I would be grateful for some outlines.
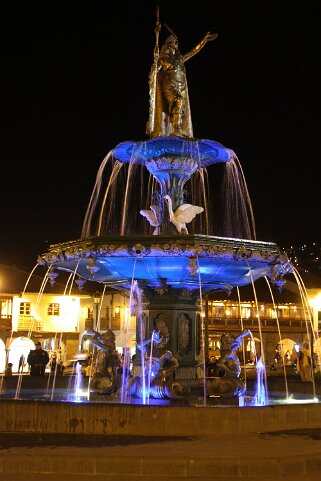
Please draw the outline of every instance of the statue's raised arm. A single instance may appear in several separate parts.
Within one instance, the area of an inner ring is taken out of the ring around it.
[[[190,51],[183,55],[183,59],[184,63],[199,52],[205,45],[208,41],[212,41],[216,39],[218,37],[218,33],[212,34],[209,31],[198,44]]]

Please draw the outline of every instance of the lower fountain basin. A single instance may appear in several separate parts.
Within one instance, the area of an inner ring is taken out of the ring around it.
[[[59,270],[75,272],[82,278],[114,286],[128,287],[133,276],[140,281],[141,286],[160,287],[166,285],[176,288],[190,290],[197,289],[201,282],[203,290],[229,290],[235,286],[244,286],[264,276],[279,276],[291,271],[288,260],[274,243],[196,235],[186,236],[150,236],[94,237],[52,245],[48,252],[39,257],[38,262]]]
[[[115,435],[130,435],[159,436],[196,436],[213,436],[213,429],[219,433],[229,434],[254,432],[320,428],[321,403],[264,406],[259,408],[231,406],[223,413],[222,408],[205,407],[200,400],[200,406],[182,406],[148,405],[121,404],[90,402],[91,403],[23,400],[0,399],[0,404],[3,414],[0,419],[0,432],[18,433],[26,432],[76,434]]]

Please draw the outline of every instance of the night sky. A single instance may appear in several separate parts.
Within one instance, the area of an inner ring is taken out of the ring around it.
[[[219,32],[219,38],[205,46],[202,52],[187,62],[186,68],[195,137],[213,139],[234,150],[241,161],[253,204],[259,240],[274,241],[282,245],[321,240],[320,141],[320,0],[286,2],[257,0],[166,1],[30,0],[0,0],[1,67],[3,86],[1,94],[1,207],[0,262],[32,267],[36,263],[37,255],[46,251],[50,244],[79,238],[86,209],[100,163],[108,151],[124,140],[144,140],[148,111],[148,74],[153,60],[155,7],[159,3],[161,20],[171,26],[178,36],[182,54],[191,49],[207,31]],[[160,38],[161,45],[168,34],[164,26]]]

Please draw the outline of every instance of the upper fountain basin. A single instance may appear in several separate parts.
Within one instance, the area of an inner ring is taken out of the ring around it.
[[[159,236],[94,237],[52,245],[48,252],[39,257],[38,262],[54,269],[75,272],[82,278],[118,287],[128,287],[133,277],[138,280],[142,286],[158,287],[165,284],[178,288],[196,289],[201,282],[204,291],[215,290],[229,290],[233,287],[246,285],[266,275],[273,277],[283,275],[291,270],[288,260],[274,243],[196,235],[180,236],[174,237],[165,235]]]
[[[198,167],[204,168],[216,163],[227,162],[233,158],[234,152],[221,144],[212,140],[177,137],[172,136],[170,137],[158,137],[142,141],[126,141],[119,144],[113,149],[113,157],[122,163],[134,162],[138,164],[142,164],[148,166],[149,162],[156,161],[161,162],[167,159],[187,159],[194,160]]]

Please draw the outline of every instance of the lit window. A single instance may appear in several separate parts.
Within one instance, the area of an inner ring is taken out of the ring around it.
[[[59,316],[60,306],[60,304],[56,303],[52,303],[48,305],[48,316]]]
[[[19,310],[19,314],[22,315],[30,315],[31,311],[31,303],[29,302],[20,302]]]

